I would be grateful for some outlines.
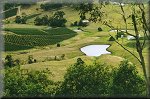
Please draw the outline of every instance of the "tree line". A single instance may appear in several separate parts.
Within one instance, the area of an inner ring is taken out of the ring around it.
[[[27,69],[21,69],[19,65],[16,66],[12,68],[11,67],[6,69],[5,72],[5,76],[4,80],[5,88],[4,92],[6,97],[9,96],[56,96],[54,97],[61,96],[73,97],[80,96],[132,96],[145,96],[146,94],[146,89],[144,77],[139,75],[138,71],[136,69],[135,65],[134,65],[128,62],[130,61],[125,60],[121,62],[118,68],[112,69],[108,65],[104,64],[100,64],[95,61],[94,60],[92,65],[88,65],[80,58],[78,58],[76,62],[67,69],[67,73],[64,76],[64,81],[60,81],[56,82],[51,79],[53,76],[52,72],[47,68],[45,70],[37,71],[30,71]]]

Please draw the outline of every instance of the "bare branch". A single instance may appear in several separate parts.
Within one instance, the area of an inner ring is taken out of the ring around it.
[[[146,33],[146,31],[144,31],[144,40],[142,45],[142,49],[143,51],[144,47],[146,41],[145,37]]]
[[[136,38],[136,36],[128,32],[124,32],[127,34]]]
[[[126,48],[121,44],[114,38],[116,43],[118,44],[125,50],[131,54],[141,63],[141,60],[134,54]],[[112,38],[113,36],[109,34]]]

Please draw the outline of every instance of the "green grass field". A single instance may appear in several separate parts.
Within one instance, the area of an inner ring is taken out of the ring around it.
[[[34,5],[26,9],[22,9],[21,12],[28,12],[28,14],[32,16],[28,18],[27,24],[16,24],[13,22],[14,18],[10,20],[10,24],[5,24],[4,34],[5,44],[5,51],[3,57],[4,57],[8,54],[12,54],[14,59],[20,59],[22,64],[21,68],[25,69],[34,70],[41,70],[47,68],[51,70],[54,75],[53,80],[58,81],[63,80],[63,77],[66,72],[67,69],[70,65],[75,63],[77,58],[82,58],[87,64],[91,64],[95,58],[96,57],[91,57],[87,56],[83,53],[80,50],[80,48],[87,45],[96,44],[109,44],[111,45],[107,50],[111,52],[112,53],[108,55],[104,55],[97,57],[97,62],[101,63],[105,63],[111,67],[109,68],[118,67],[119,62],[121,61],[125,58],[136,65],[141,74],[142,75],[140,63],[130,54],[122,48],[116,43],[112,41],[109,41],[109,34],[110,34],[115,37],[116,33],[114,32],[109,32],[110,28],[107,27],[100,22],[94,23],[90,23],[90,25],[86,27],[80,27],[85,31],[79,32],[74,32],[73,30],[79,28],[77,27],[72,27],[69,25],[75,21],[79,21],[79,17],[78,12],[73,9],[69,7],[63,7],[61,10],[65,12],[65,17],[67,20],[66,27],[58,28],[50,28],[47,26],[37,26],[33,25],[34,23],[35,16],[49,15],[50,17],[55,11],[56,10],[50,11],[42,11],[41,9],[37,11],[36,8],[39,8],[39,5]],[[113,19],[112,25],[121,29],[124,29],[125,25],[123,23],[122,16],[116,12],[120,12],[119,6],[115,6],[109,5],[105,7],[104,6],[103,10],[109,12],[109,15],[108,15],[102,19],[105,20]],[[124,38],[122,43],[122,39],[117,40],[121,43],[132,52],[136,54],[137,56],[134,40],[127,40],[127,38]],[[29,55],[33,55],[33,57],[38,61],[35,63],[31,64],[27,64],[27,60]],[[149,59],[148,58],[148,44],[147,42],[143,52],[145,60]],[[59,57],[63,54],[65,54],[65,59],[61,60],[52,60],[50,59],[55,57],[55,56]],[[125,11],[127,12],[127,16],[130,13],[129,8],[129,6],[125,6]],[[102,32],[98,32],[97,28],[101,26],[103,30]],[[128,24],[128,29],[132,29],[134,27],[130,24]],[[56,46],[57,43],[60,43],[61,46],[59,47]],[[26,54],[22,54],[21,52],[27,52]],[[132,23],[130,19],[128,23]],[[148,65],[148,61],[146,61],[147,67]],[[130,33],[135,33],[131,30]],[[36,13],[41,13],[39,14]]]

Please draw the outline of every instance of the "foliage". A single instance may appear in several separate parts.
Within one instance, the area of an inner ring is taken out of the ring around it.
[[[64,24],[68,21],[64,18],[62,17],[66,14],[62,11],[58,11],[56,12],[55,13],[52,17],[48,18],[48,16],[46,15],[41,18],[38,16],[35,18],[34,23],[36,25],[48,25],[54,27],[62,27],[66,25]]]
[[[66,25],[64,24],[68,21],[63,17],[65,14],[63,11],[59,11],[55,12],[55,13],[49,20],[49,25],[51,26],[55,26],[53,27],[57,26],[55,27],[62,27]]]
[[[60,7],[64,6],[60,3],[44,3],[46,4],[42,4],[41,3],[40,8],[46,11],[54,9],[62,8]]]
[[[36,62],[36,59],[33,58],[33,55],[29,55],[28,58],[28,64],[31,64]]]
[[[110,91],[109,88],[110,90],[111,80],[110,82],[111,76],[111,74],[108,68],[104,65],[102,65],[95,63],[93,65],[89,65],[89,66],[85,64],[83,60],[80,58],[78,58],[76,63],[67,70],[67,72],[64,77],[64,82],[62,83],[60,88],[59,91],[57,91],[56,95],[69,96],[93,96],[108,95]]]
[[[102,31],[102,28],[100,27],[99,26],[98,31]]]
[[[121,32],[119,32],[116,34],[116,38],[121,38],[121,35],[125,36],[125,34],[122,30]]]
[[[101,16],[102,18],[103,14],[100,10],[102,7],[101,3],[100,6],[97,6],[92,3],[94,2],[91,2],[87,3],[82,3],[74,8],[77,8],[75,9],[79,11],[80,19],[81,20],[87,19],[86,14],[89,13],[90,15],[89,21],[96,22],[97,21],[101,21]]]
[[[10,67],[15,66],[14,61],[11,55],[7,55],[5,58],[5,64],[3,65]]]
[[[71,23],[71,26],[78,26],[78,22],[76,21],[73,23]]]
[[[34,23],[36,25],[48,25],[49,21],[48,23],[49,19],[48,21],[48,17],[49,16],[45,15],[41,18],[38,16],[35,18]]]
[[[26,24],[27,18],[27,16],[25,15],[21,16],[16,16],[15,21],[16,23],[21,24]]]
[[[48,69],[40,71],[32,71],[28,72],[28,70],[23,70],[18,67],[14,67],[16,68],[9,68],[5,70],[5,79],[4,77],[5,88],[4,93],[5,91],[5,96],[51,96],[56,92],[53,90],[56,90],[56,85],[53,81],[48,79],[48,75],[51,75],[51,73]]]
[[[79,11],[80,19],[82,20],[86,19],[86,15],[85,14],[91,11],[92,11],[93,7],[93,4],[91,3],[86,3],[88,4],[82,3],[80,5],[76,6],[76,8],[75,9]]]
[[[15,61],[12,57],[12,55],[6,55],[4,64],[5,68],[12,67],[20,64],[20,60],[16,59]]]
[[[4,18],[8,18],[16,15],[18,10],[18,8],[13,8],[13,9],[3,12]]]
[[[133,95],[131,96],[137,95],[142,96],[140,95],[145,95],[145,93],[142,93],[146,91],[146,85],[144,79],[140,77],[142,76],[138,75],[138,73],[136,69],[135,65],[134,65],[130,63],[126,60],[125,60],[123,61],[122,61],[119,67],[119,69],[114,71],[113,79],[112,90],[112,94],[116,96],[118,95],[123,96],[129,96]]]
[[[109,41],[115,41],[115,39],[112,35],[109,39]]]

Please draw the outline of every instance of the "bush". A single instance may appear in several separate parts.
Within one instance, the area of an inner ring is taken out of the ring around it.
[[[41,18],[38,16],[35,18],[34,23],[36,25],[48,25],[49,23],[48,17],[49,16],[45,15]]]
[[[58,42],[57,47],[60,47],[60,44]]]
[[[59,11],[55,12],[55,13],[49,20],[49,25],[53,27],[64,27],[66,22],[68,21],[64,18],[62,17],[66,14],[62,11]]]
[[[135,66],[136,65],[134,65],[130,63],[126,60],[124,61],[122,61],[118,70],[114,71],[113,79],[112,90],[112,94],[116,96],[120,95],[121,96],[132,96],[130,95],[134,96],[138,95],[142,96],[140,95],[145,95],[146,87],[146,85],[144,80],[140,75],[139,76],[137,71]]]
[[[14,60],[12,56],[13,55],[6,55],[4,64],[5,68],[9,67],[18,66],[20,64],[20,60],[18,59]]]
[[[21,96],[50,96],[54,95],[56,89],[56,85],[53,81],[48,78],[51,73],[48,69],[40,71],[32,71],[28,72],[28,70],[23,70],[18,67],[14,68],[10,68],[5,70],[5,79],[4,77],[5,89],[4,87],[5,96],[18,96],[16,97]]]
[[[63,17],[65,14],[63,11],[58,11],[56,12],[55,13],[52,17],[48,18],[48,16],[46,15],[41,18],[37,16],[34,21],[34,24],[37,25],[48,25],[54,27],[64,27],[66,22],[68,21]]]
[[[26,24],[27,19],[26,15],[24,16],[16,16],[15,21],[16,23],[21,24]]]
[[[73,23],[71,23],[71,26],[78,26],[78,22],[76,21]]]
[[[69,96],[93,96],[108,95],[110,91],[110,87],[111,83],[110,84],[111,75],[108,68],[104,65],[96,64],[96,63],[92,65],[86,65],[84,61],[80,58],[78,58],[76,63],[70,67],[67,71],[67,72],[64,77],[64,82],[62,83],[60,88],[59,91],[57,91],[56,95]]]
[[[29,55],[28,58],[28,64],[36,63],[37,61],[38,60],[34,59],[32,55]]]
[[[42,19],[38,16],[37,16],[34,21],[34,24],[37,25],[42,25],[43,23],[42,24]]]
[[[100,27],[99,26],[98,31],[102,31],[102,28]]]
[[[118,32],[116,36],[116,38],[121,38],[121,35],[125,36],[124,32],[122,31],[120,32]]]
[[[115,41],[115,38],[111,36],[109,39],[109,41]]]

